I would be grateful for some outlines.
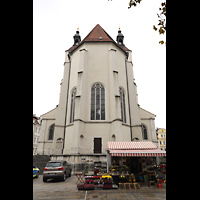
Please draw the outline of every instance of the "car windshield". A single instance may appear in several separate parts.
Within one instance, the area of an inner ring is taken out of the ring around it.
[[[61,162],[51,162],[47,163],[46,167],[57,167],[61,166]]]

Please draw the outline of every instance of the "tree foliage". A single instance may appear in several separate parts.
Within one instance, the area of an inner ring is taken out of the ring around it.
[[[154,25],[153,24],[153,28],[154,30],[159,32],[159,34],[164,34],[166,31],[166,2],[162,2],[164,3],[161,3],[161,7],[159,9],[159,13],[157,13],[159,24],[158,22],[157,27]],[[139,5],[142,0],[130,0],[129,5],[128,9],[129,8],[133,7],[132,6],[136,7],[138,3]],[[159,41],[159,44],[164,44],[164,43],[163,39],[162,41]],[[165,43],[166,45],[166,42]]]

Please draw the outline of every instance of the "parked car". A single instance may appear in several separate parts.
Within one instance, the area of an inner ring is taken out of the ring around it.
[[[33,177],[38,178],[39,176],[39,168],[37,168],[37,167],[33,165]]]
[[[50,161],[47,163],[45,169],[44,167],[43,176],[43,182],[46,182],[48,178],[49,179],[54,179],[58,178],[62,180],[63,181],[65,181],[66,177],[71,177],[71,173],[72,169],[70,164],[63,160],[58,161],[58,160],[56,161]]]

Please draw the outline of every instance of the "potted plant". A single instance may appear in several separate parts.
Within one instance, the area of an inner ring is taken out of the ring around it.
[[[119,183],[119,187],[120,189],[124,189],[124,183]]]
[[[129,181],[133,183],[135,178],[134,174],[132,173],[129,177]]]
[[[139,189],[140,187],[141,186],[137,183],[136,185],[136,189]]]
[[[134,189],[134,184],[132,183],[130,183],[130,188],[133,189]]]

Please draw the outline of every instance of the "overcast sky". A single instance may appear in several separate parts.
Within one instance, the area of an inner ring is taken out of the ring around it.
[[[157,14],[161,5],[164,0],[143,0],[140,4],[128,10],[128,4],[129,0],[113,0],[111,1],[105,0],[33,0],[33,114],[39,116],[55,108],[59,103],[60,83],[63,76],[65,57],[65,51],[73,45],[73,37],[79,25],[80,36],[82,40],[98,23],[115,41],[118,32],[119,24],[124,36],[124,42],[127,47],[132,50],[134,76],[138,91],[138,100],[140,107],[156,115],[155,126],[159,128],[166,128],[166,46],[158,44],[160,40],[166,41],[166,34],[161,36],[153,30],[153,25],[158,25],[158,19]]]

